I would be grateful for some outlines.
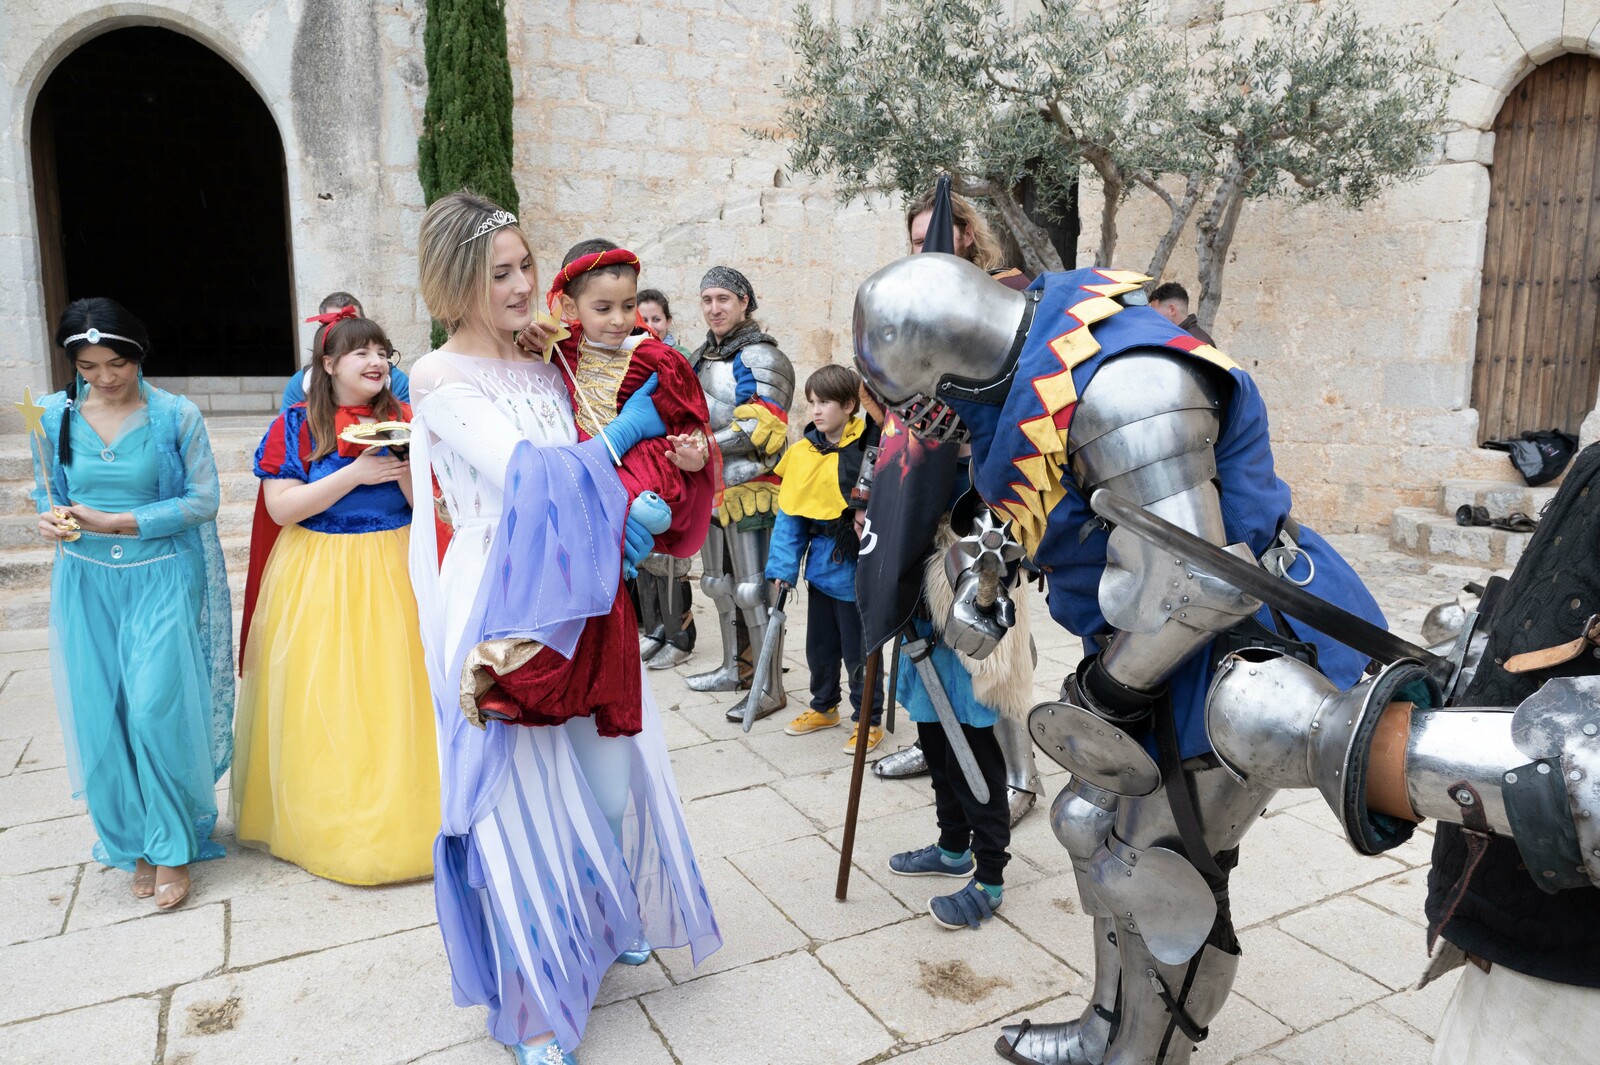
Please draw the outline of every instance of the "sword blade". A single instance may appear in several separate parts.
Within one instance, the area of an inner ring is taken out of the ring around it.
[[[913,658],[914,665],[933,706],[951,748],[974,797],[981,805],[990,801],[990,791],[962,729],[943,685],[929,657]]]
[[[786,617],[782,609],[787,599],[788,589],[784,588],[779,594],[778,603],[770,609],[767,627],[756,663],[750,695],[746,701],[743,713],[742,729],[746,734],[751,730],[760,701],[767,692],[767,680],[771,663]]]
[[[1268,604],[1386,665],[1402,658],[1418,660],[1441,684],[1448,683],[1453,667],[1449,661],[1252,564],[1231,555],[1212,544],[1103,488],[1092,493],[1091,508],[1105,519],[1173,552],[1186,562]]]

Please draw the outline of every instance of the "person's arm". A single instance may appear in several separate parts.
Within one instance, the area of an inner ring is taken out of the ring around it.
[[[296,524],[328,509],[355,488],[364,484],[400,483],[402,490],[408,489],[409,467],[406,462],[387,454],[380,454],[380,449],[368,449],[348,465],[326,476],[313,481],[303,481],[290,477],[269,478],[262,481],[266,508],[273,521],[282,526]]]
[[[185,473],[185,490],[182,496],[162,500],[136,508],[132,511],[110,514],[82,506],[67,508],[87,531],[135,534],[144,539],[167,537],[186,529],[214,521],[220,507],[220,485],[215,462],[202,416],[194,403],[179,397],[179,449]]]
[[[800,558],[806,546],[806,521],[779,510],[775,516],[765,571],[766,579],[787,583],[792,586],[799,582]]]
[[[450,383],[429,391],[418,400],[416,407],[430,433],[471,466],[480,479],[503,491],[506,470],[513,452],[523,437],[491,400],[468,384]]]

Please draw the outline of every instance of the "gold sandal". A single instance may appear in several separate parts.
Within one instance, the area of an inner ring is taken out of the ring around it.
[[[184,902],[190,893],[191,881],[187,866],[173,868],[169,867],[157,867],[157,882],[155,890],[156,904],[160,909],[169,910],[176,908]],[[162,881],[160,876],[164,873],[173,874],[172,878]]]
[[[142,858],[136,861],[132,882],[132,893],[135,898],[150,898],[155,894],[157,877],[156,868]]]

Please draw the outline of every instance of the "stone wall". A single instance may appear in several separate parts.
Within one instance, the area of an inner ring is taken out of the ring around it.
[[[820,363],[848,360],[854,289],[867,275],[906,250],[896,203],[838,205],[826,187],[792,178],[784,171],[785,148],[750,135],[773,126],[782,101],[778,83],[792,63],[783,32],[792,3],[778,0],[662,0],[649,4],[574,0],[507,5],[510,52],[516,87],[517,176],[524,220],[535,241],[541,276],[548,279],[567,248],[582,238],[606,237],[638,252],[645,266],[642,284],[661,288],[672,302],[679,342],[696,345],[706,330],[697,308],[699,278],[714,263],[733,265],[749,276],[761,304],[757,316],[794,360],[800,380]]]
[[[34,101],[55,65],[85,40],[109,30],[134,25],[159,26],[192,36],[226,59],[253,85],[272,113],[284,143],[297,319],[314,312],[322,295],[337,288],[355,291],[405,353],[419,353],[427,347],[428,319],[416,296],[415,236],[422,198],[415,174],[417,126],[426,89],[421,40],[422,0],[404,0],[378,5],[362,0],[320,0],[312,5],[282,0],[165,0],[109,6],[84,0],[58,0],[52,3],[0,3],[0,108],[7,117],[0,129],[0,333],[8,341],[0,351],[0,379],[47,392],[50,322],[46,324],[28,136]],[[0,407],[0,430],[17,425],[8,397]],[[298,325],[301,351],[308,350],[313,327]]]
[[[1419,182],[1394,189],[1360,213],[1324,206],[1294,208],[1277,201],[1251,203],[1242,214],[1226,273],[1225,298],[1213,331],[1219,345],[1256,376],[1270,404],[1279,471],[1295,488],[1297,512],[1327,531],[1364,531],[1387,525],[1396,506],[1434,506],[1443,478],[1479,474],[1485,468],[1470,394],[1493,143],[1490,127],[1509,91],[1538,64],[1566,51],[1600,54],[1600,1],[1429,0],[1405,5],[1359,0],[1360,14],[1381,25],[1410,28],[1433,40],[1459,80],[1449,100],[1449,129],[1440,139],[1436,159]],[[1132,199],[1121,211],[1120,265],[1143,269],[1167,218],[1163,206],[1149,196]],[[1249,0],[1225,4],[1223,29],[1231,33],[1248,31],[1266,5]],[[1182,281],[1195,295],[1197,271],[1190,233],[1168,266],[1167,278]],[[1088,189],[1079,262],[1093,263],[1098,204]],[[1202,5],[1178,2],[1169,13],[1179,23],[1202,14]]]
[[[1280,462],[1305,518],[1332,531],[1385,525],[1393,506],[1431,503],[1441,479],[1461,472],[1477,440],[1469,394],[1492,138],[1487,131],[1506,94],[1534,65],[1563,51],[1599,52],[1600,0],[1423,0],[1409,5],[1357,0],[1372,19],[1417,28],[1437,42],[1459,78],[1437,161],[1420,182],[1394,191],[1361,213],[1252,203],[1241,220],[1216,333],[1223,347],[1257,375],[1272,405]],[[516,91],[517,177],[542,276],[548,280],[566,248],[583,237],[607,236],[641,253],[646,282],[674,299],[680,340],[693,344],[703,329],[696,307],[698,277],[714,262],[739,266],[757,286],[762,318],[805,374],[821,362],[848,360],[850,311],[857,283],[905,247],[893,203],[837,205],[826,186],[786,175],[783,147],[751,136],[775,123],[789,57],[784,35],[793,0],[664,0],[651,4],[589,0],[530,0],[508,4],[509,44]],[[88,36],[123,24],[159,24],[193,35],[233,63],[265,99],[285,140],[297,310],[302,318],[329,289],[356,291],[409,358],[427,347],[427,315],[416,293],[415,236],[422,208],[415,145],[425,93],[421,1],[174,0],[106,6],[80,0],[49,4],[0,4],[0,100],[7,116],[0,140],[0,376],[44,389],[47,350],[27,134],[33,99],[55,63]],[[1120,265],[1143,267],[1163,218],[1153,203],[1135,197],[1123,210]],[[1225,29],[1243,30],[1268,7],[1267,0],[1227,0]],[[1196,0],[1174,0],[1170,17],[1182,24],[1212,10]],[[1192,248],[1173,258],[1168,274],[1194,286]],[[1087,217],[1080,262],[1092,262],[1093,217]],[[853,18],[852,0],[834,0],[833,14]],[[13,424],[10,404],[0,404],[0,429]]]

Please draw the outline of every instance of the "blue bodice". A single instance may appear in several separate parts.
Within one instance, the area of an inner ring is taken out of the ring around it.
[[[338,449],[307,463],[314,446],[307,423],[307,408],[297,404],[278,416],[258,447],[255,462],[255,476],[265,479],[293,479],[309,483],[325,478],[355,461],[354,455],[342,455]],[[301,526],[312,531],[331,534],[349,534],[392,530],[408,525],[411,520],[411,507],[398,484],[393,482],[375,485],[358,485],[324,511],[300,522]]]

